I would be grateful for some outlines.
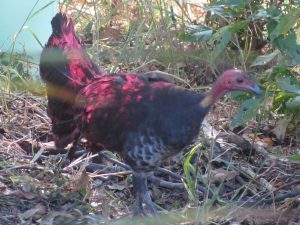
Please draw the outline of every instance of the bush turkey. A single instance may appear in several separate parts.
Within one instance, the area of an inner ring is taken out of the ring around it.
[[[73,140],[75,136],[80,134],[92,143],[103,146],[112,151],[118,152],[132,169],[133,173],[133,185],[136,198],[134,214],[146,213],[143,204],[155,215],[156,211],[151,199],[147,186],[147,176],[157,168],[167,158],[178,153],[186,146],[190,144],[197,138],[202,121],[213,104],[222,96],[231,91],[250,91],[258,94],[261,92],[259,88],[248,76],[245,72],[235,69],[225,71],[213,85],[211,90],[204,94],[191,91],[180,87],[163,79],[150,79],[144,76],[138,76],[134,74],[102,74],[85,53],[83,48],[79,43],[75,35],[72,22],[61,14],[57,14],[52,21],[53,33],[42,55],[41,66],[41,75],[47,86],[55,86],[70,91],[71,95],[67,100],[60,100],[58,96],[48,96],[49,101],[48,106],[49,115],[52,119],[54,133],[58,140],[63,139]],[[49,60],[54,56],[47,53],[52,48],[57,48],[60,55],[57,59],[64,59],[60,62]],[[63,125],[64,121],[72,121],[68,126]],[[62,126],[63,133],[57,128]]]

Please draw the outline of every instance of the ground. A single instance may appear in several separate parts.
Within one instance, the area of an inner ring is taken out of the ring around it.
[[[122,159],[106,150],[101,157],[84,152],[85,142],[81,141],[77,158],[70,163],[66,155],[66,150],[53,150],[51,144],[51,124],[46,112],[46,96],[35,96],[31,94],[15,92],[2,97],[0,120],[1,124],[0,155],[0,224],[157,224],[300,224],[299,206],[300,184],[300,165],[286,160],[283,151],[296,151],[296,145],[284,143],[279,146],[274,138],[258,134],[252,143],[256,122],[251,122],[242,129],[230,131],[230,121],[235,111],[234,103],[228,104],[228,100],[224,99],[216,105],[207,118],[200,136],[202,141],[196,143],[181,154],[167,161],[163,166],[150,180],[150,190],[154,201],[160,210],[161,219],[141,218],[133,223],[131,215],[131,207],[134,202],[130,171],[120,163]],[[280,154],[268,151],[271,149],[283,149]]]

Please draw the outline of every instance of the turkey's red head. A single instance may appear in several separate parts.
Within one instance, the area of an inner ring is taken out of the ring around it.
[[[232,91],[248,91],[253,92],[257,94],[261,94],[261,91],[257,84],[252,80],[251,79],[244,71],[236,69],[232,69],[224,72],[221,76],[217,82],[219,83],[218,85],[223,88],[225,92]]]
[[[232,69],[230,70],[226,70],[215,83],[212,88],[211,90],[206,96],[200,103],[202,107],[208,107],[210,106],[215,102],[222,96],[231,91],[245,91],[252,92],[257,94],[261,94],[262,92],[258,86],[244,71],[236,69]]]

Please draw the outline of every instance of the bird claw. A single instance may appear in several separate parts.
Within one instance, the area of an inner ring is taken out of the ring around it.
[[[134,216],[147,216],[147,214],[145,210],[147,208],[150,212],[151,215],[156,216],[158,215],[157,211],[151,199],[150,195],[148,191],[141,193],[136,193],[136,202],[134,206],[133,213]],[[144,208],[143,204],[144,202],[145,206]]]
[[[133,173],[133,183],[134,189],[136,196],[136,200],[133,212],[134,216],[138,216],[142,215],[146,216],[148,214],[145,212],[145,208],[147,208],[150,212],[151,214],[155,216],[157,215],[157,211],[151,199],[151,197],[147,187],[147,180],[146,176],[141,175],[136,173]],[[144,202],[145,206],[144,208],[143,204]]]

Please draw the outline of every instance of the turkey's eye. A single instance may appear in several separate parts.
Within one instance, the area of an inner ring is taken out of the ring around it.
[[[236,79],[237,83],[241,84],[242,82],[243,84],[244,79],[240,77]]]

